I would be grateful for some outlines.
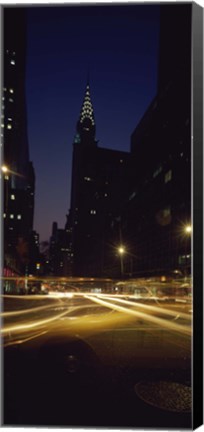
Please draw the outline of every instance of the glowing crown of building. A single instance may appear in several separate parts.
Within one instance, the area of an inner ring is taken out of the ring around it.
[[[93,108],[90,96],[90,91],[89,84],[87,84],[86,88],[85,97],[82,106],[80,116],[80,123],[82,124],[85,119],[88,118],[91,120],[91,123],[93,127],[95,124],[93,109]]]

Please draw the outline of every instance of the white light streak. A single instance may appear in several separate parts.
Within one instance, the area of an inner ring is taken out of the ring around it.
[[[119,312],[121,312],[132,315],[136,317],[150,322],[160,326],[160,327],[164,328],[164,327],[169,329],[167,330],[171,330],[184,334],[191,335],[191,328],[188,328],[190,327],[184,325],[180,325],[171,321],[171,322],[167,321],[167,320],[150,315],[124,307],[115,304],[108,301],[109,302],[100,299],[99,296],[95,297],[88,295],[84,297],[109,308],[114,309]]]

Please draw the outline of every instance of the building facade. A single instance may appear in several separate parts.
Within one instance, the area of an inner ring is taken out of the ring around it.
[[[79,119],[77,123],[76,133],[73,145],[72,184],[71,195],[70,222],[67,226],[67,231],[71,232],[71,246],[72,272],[74,276],[105,276],[107,273],[107,265],[109,268],[107,257],[112,250],[113,257],[115,245],[110,237],[110,228],[114,215],[118,214],[121,201],[123,201],[127,185],[127,166],[129,159],[128,153],[100,148],[95,138],[96,131],[93,107],[91,100],[89,82],[86,87],[85,95]],[[119,233],[117,242],[119,244]]]
[[[132,170],[135,174],[123,211],[123,233],[131,253],[131,266],[133,275],[152,274],[163,272],[179,271],[184,274],[190,273],[191,250],[191,102],[191,5],[161,5],[160,45],[158,75],[158,89],[157,94],[131,137],[131,156]]]
[[[68,276],[71,274],[70,267],[70,258],[69,241],[69,237],[66,229],[59,229],[57,222],[53,222],[52,229],[52,234],[50,239],[49,250],[49,264],[45,270],[45,274],[48,274],[52,276]]]
[[[29,149],[27,131],[27,121],[25,87],[26,55],[26,9],[22,7],[3,7],[3,54],[4,58],[3,69],[2,107],[1,118],[1,135],[2,159],[3,163],[2,170],[2,178],[4,197],[4,206],[3,213],[4,227],[4,255],[5,261],[4,265],[6,274],[13,271],[20,273],[25,273],[28,269],[30,261],[30,245],[29,243],[33,227],[35,184],[35,175],[33,166],[29,159]]]

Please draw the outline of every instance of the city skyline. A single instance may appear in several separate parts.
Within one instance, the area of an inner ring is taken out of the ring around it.
[[[70,204],[72,146],[82,103],[84,96],[88,72],[90,77],[90,88],[96,124],[96,138],[99,142],[99,147],[108,148],[115,150],[130,151],[130,136],[155,95],[157,88],[157,65],[159,30],[159,5],[149,6],[132,5],[128,6],[102,6],[103,13],[100,12],[101,7],[48,7],[28,7],[27,75],[26,82],[30,158],[33,162],[36,174],[36,186],[34,228],[39,232],[41,241],[49,240],[52,224],[55,220],[60,228],[64,228]]]
[[[201,84],[203,47],[199,39],[203,28],[202,10],[195,3],[81,6],[8,6],[3,9],[3,68],[1,128],[2,165],[1,172],[3,202],[2,213],[3,254],[2,267],[2,314],[3,395],[2,425],[33,427],[84,427],[180,429],[197,428],[202,422],[202,320],[202,243],[203,237],[202,178],[202,109]],[[196,354],[196,375],[192,362]]]

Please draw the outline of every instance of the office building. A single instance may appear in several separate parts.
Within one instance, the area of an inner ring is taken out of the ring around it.
[[[93,106],[91,100],[89,83],[87,83],[85,95],[76,129],[76,133],[73,146],[72,184],[71,195],[71,204],[69,222],[67,229],[71,234],[71,248],[72,272],[74,276],[105,276],[107,272],[107,255],[112,251],[113,257],[116,245],[112,243],[110,236],[110,227],[113,217],[118,213],[121,201],[123,201],[127,185],[127,166],[129,162],[129,154],[124,152],[116,151],[98,147],[98,143],[95,137],[96,133],[96,129]],[[121,239],[118,233],[117,245]]]
[[[1,128],[1,134],[2,160],[3,164],[2,169],[2,175],[4,195],[4,207],[3,211],[4,227],[4,270],[6,274],[12,274],[13,272],[24,273],[30,261],[29,252],[30,248],[29,241],[33,227],[34,202],[35,186],[35,176],[33,166],[29,159],[29,149],[27,133],[27,120],[25,86],[26,56],[26,9],[22,7],[3,7],[3,57],[4,61],[3,66]]]
[[[132,170],[135,174],[134,179],[124,206],[123,217],[123,235],[132,253],[131,258],[131,271],[133,275],[144,275],[166,272],[173,272],[177,271],[183,274],[190,274],[191,250],[191,127],[191,4],[181,5],[161,5],[161,12],[160,51],[158,69],[158,89],[157,94],[131,136],[131,156]]]

